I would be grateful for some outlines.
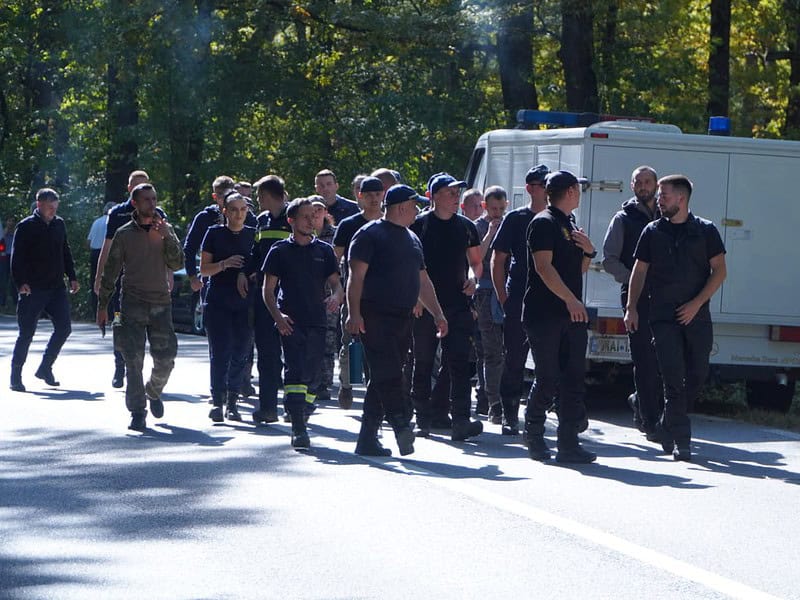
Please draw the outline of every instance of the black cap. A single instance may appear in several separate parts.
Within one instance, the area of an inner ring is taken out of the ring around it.
[[[545,164],[541,164],[531,168],[527,173],[525,177],[525,184],[538,183],[544,183],[547,176],[550,172],[550,170]]]
[[[418,201],[422,198],[417,193],[417,192],[407,185],[397,184],[389,188],[384,198],[384,205],[387,206],[398,204],[411,200]]]
[[[567,189],[577,184],[583,186],[589,183],[588,179],[581,177],[577,177],[572,173],[568,171],[556,171],[548,175],[545,183],[546,191],[550,194]]]
[[[369,192],[384,192],[383,184],[379,178],[369,176],[371,177],[366,177],[361,181],[360,188],[360,193]]]

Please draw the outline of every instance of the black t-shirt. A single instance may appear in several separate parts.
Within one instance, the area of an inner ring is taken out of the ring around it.
[[[245,257],[245,266],[240,269],[229,268],[211,276],[205,299],[207,304],[224,307],[237,308],[245,307],[248,303],[248,298],[242,298],[237,291],[237,279],[240,272],[247,274],[252,270],[252,250],[254,243],[256,231],[253,227],[245,226],[240,232],[235,232],[223,225],[215,225],[208,228],[201,245],[201,251],[212,254],[212,262],[217,262],[235,255],[241,255]]]
[[[565,302],[551,291],[542,280],[534,267],[532,255],[538,251],[552,251],[552,264],[564,283],[578,300],[582,300],[582,289],[583,277],[582,266],[584,254],[582,249],[575,244],[571,236],[576,227],[570,217],[554,206],[549,206],[531,220],[528,230],[527,244],[531,257],[523,308],[523,321],[529,323],[556,317],[570,317]]]
[[[356,214],[360,211],[358,204],[337,194],[336,196],[336,200],[332,205],[327,206],[327,210],[334,220],[334,224],[338,226],[345,218]]]
[[[365,278],[361,301],[390,310],[411,310],[417,302],[420,289],[420,271],[425,268],[422,245],[416,235],[408,229],[385,220],[381,219],[369,223],[358,230],[350,243],[348,258],[362,261],[369,265]]]
[[[508,292],[512,295],[525,293],[528,263],[527,231],[529,225],[534,216],[534,212],[528,207],[522,207],[506,214],[489,248],[510,254],[511,258],[507,283]]]
[[[297,244],[291,237],[273,244],[266,257],[262,271],[278,277],[278,305],[283,313],[289,315],[297,325],[311,327],[327,327],[325,304],[325,283],[330,275],[337,272],[336,261],[332,246],[315,238],[309,244],[303,245]]]
[[[418,216],[411,229],[419,238],[422,243],[427,270],[435,288],[440,305],[447,309],[468,308],[470,299],[462,291],[467,278],[468,263],[466,256],[466,249],[480,245],[476,227],[468,218],[458,214],[447,220],[442,220],[431,210]]]

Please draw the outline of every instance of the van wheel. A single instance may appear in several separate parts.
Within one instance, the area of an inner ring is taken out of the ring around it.
[[[749,407],[762,409],[784,413],[788,412],[791,406],[795,390],[795,382],[791,379],[787,385],[783,385],[770,381],[747,381],[746,386],[747,403]]]

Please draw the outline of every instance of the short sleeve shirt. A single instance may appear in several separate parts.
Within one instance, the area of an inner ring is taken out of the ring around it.
[[[466,282],[468,265],[466,255],[466,249],[480,245],[477,230],[474,224],[464,216],[457,214],[447,220],[439,219],[432,210],[418,216],[411,229],[419,238],[422,243],[427,270],[435,289],[440,305],[446,309],[464,309],[468,307],[470,299],[462,292]]]
[[[246,226],[238,232],[231,231],[228,227],[221,225],[216,225],[208,228],[201,245],[201,251],[211,254],[213,262],[218,262],[235,255],[244,256],[246,263],[250,258],[254,242],[256,230],[252,227]],[[249,299],[240,297],[237,288],[237,279],[240,272],[246,272],[247,268],[239,269],[229,268],[211,276],[208,289],[205,298],[206,303],[213,306],[236,308],[246,307]]]
[[[341,196],[337,195],[336,200],[333,204],[327,207],[328,213],[333,217],[335,226],[348,217],[357,214],[360,210],[358,204]]]
[[[534,212],[527,206],[508,212],[505,216],[490,247],[494,250],[500,251],[510,255],[511,259],[507,282],[508,294],[515,295],[522,295],[525,291],[528,263],[527,233],[529,224],[534,217]]]
[[[350,244],[348,259],[361,261],[368,264],[362,294],[362,303],[368,303],[381,309],[404,311],[412,309],[418,300],[420,288],[420,271],[425,269],[422,245],[416,235],[407,228],[382,219],[370,222],[357,231]]]
[[[297,325],[309,327],[327,327],[327,321],[325,305],[325,284],[328,277],[337,271],[336,261],[332,246],[315,238],[308,244],[301,246],[291,237],[274,243],[268,253],[263,266],[263,272],[278,277],[278,304],[282,312],[290,316]]]
[[[552,264],[564,283],[579,301],[582,297],[583,274],[582,267],[584,254],[582,249],[574,243],[571,236],[576,227],[570,217],[554,206],[549,206],[531,220],[528,230],[527,245],[531,254],[540,251],[552,251]],[[528,270],[527,287],[524,298],[523,311],[523,322],[530,323],[553,318],[570,317],[565,302],[548,288],[536,271],[531,257],[531,264]]]

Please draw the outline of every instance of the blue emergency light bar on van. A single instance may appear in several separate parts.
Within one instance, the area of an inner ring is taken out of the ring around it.
[[[582,113],[565,112],[522,109],[517,112],[517,122],[521,127],[525,127],[541,125],[555,125],[565,127],[586,127],[599,122],[622,120],[632,121],[655,122],[654,118],[620,116],[586,112]]]

